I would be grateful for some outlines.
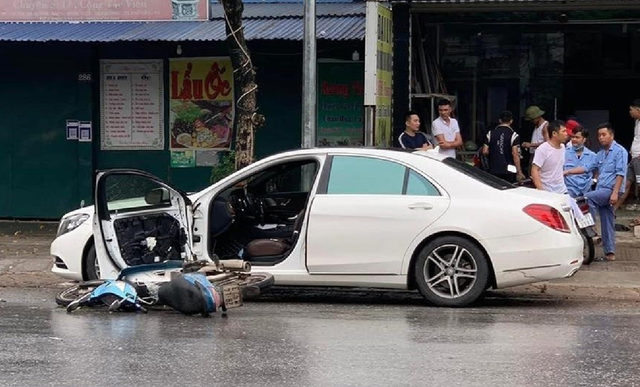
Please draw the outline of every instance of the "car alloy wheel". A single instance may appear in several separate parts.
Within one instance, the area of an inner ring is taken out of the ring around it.
[[[440,297],[447,298],[458,298],[468,293],[473,287],[477,279],[477,267],[475,259],[465,248],[455,245],[444,245],[435,249],[429,255],[423,268],[428,288]]]
[[[477,300],[483,293],[487,286],[489,274],[487,261],[483,253],[476,245],[461,237],[443,237],[435,240],[428,244],[421,252],[415,264],[415,271],[416,281],[421,292],[426,299],[437,305],[444,306],[465,306]]]

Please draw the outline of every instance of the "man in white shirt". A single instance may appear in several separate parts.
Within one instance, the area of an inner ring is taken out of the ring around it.
[[[615,211],[622,205],[631,191],[632,184],[640,184],[640,99],[636,99],[632,103],[629,109],[630,116],[635,120],[634,135],[633,141],[631,147],[631,159],[628,165],[625,192],[614,208]],[[629,225],[632,226],[640,225],[640,217],[638,217]]]
[[[537,189],[553,192],[561,194],[566,194],[567,190],[564,179],[565,149],[564,143],[567,141],[567,134],[565,125],[563,121],[553,121],[547,127],[549,140],[541,144],[537,149],[534,155],[531,172],[532,179]]]
[[[456,119],[451,117],[452,110],[452,106],[450,101],[446,99],[440,99],[438,102],[439,117],[432,122],[432,133],[439,145],[439,151],[441,154],[455,158],[456,156],[456,149],[464,144],[463,143],[458,123]]]

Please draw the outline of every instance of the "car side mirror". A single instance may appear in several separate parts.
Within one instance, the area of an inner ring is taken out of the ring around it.
[[[145,197],[145,202],[150,205],[159,205],[165,203],[170,203],[170,192],[165,187],[159,187],[161,188],[156,188],[150,191]]]

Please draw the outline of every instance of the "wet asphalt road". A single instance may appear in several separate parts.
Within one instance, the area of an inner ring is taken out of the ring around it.
[[[110,314],[103,310],[82,310],[70,315],[55,306],[53,289],[0,289],[0,386],[174,386],[493,386],[640,386],[640,314],[637,304],[610,304],[548,299],[489,299],[482,305],[468,309],[439,309],[425,306],[419,297],[398,297],[391,293],[346,292],[336,296],[306,296],[294,291],[275,291],[261,300],[230,311],[226,318],[218,314],[211,318],[189,317],[167,311],[152,311],[148,314]]]

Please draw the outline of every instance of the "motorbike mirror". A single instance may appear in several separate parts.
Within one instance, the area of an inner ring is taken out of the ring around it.
[[[170,194],[168,190],[163,187],[159,187],[161,188],[156,188],[150,191],[145,197],[145,202],[150,205],[159,205],[164,203],[168,203],[170,200]]]

